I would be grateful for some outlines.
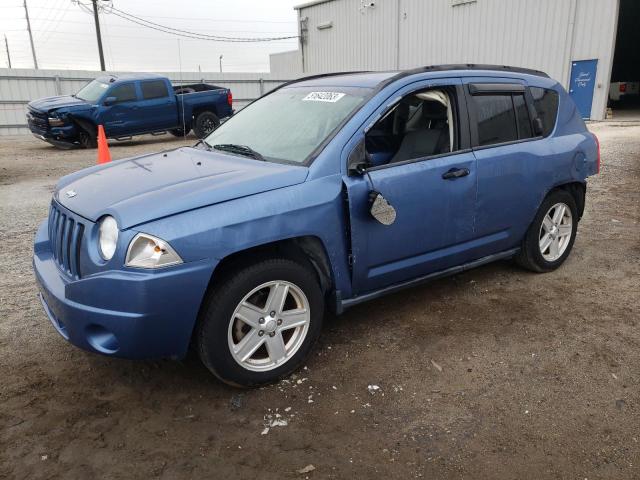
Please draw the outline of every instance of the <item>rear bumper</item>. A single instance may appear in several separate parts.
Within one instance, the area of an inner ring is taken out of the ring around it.
[[[215,265],[209,259],[155,271],[125,270],[105,271],[75,281],[60,270],[52,255],[47,236],[47,225],[45,221],[37,232],[33,264],[36,280],[40,291],[39,297],[52,324],[61,336],[71,343],[85,350],[111,356],[136,359],[169,357],[180,358],[186,354],[201,303]]]

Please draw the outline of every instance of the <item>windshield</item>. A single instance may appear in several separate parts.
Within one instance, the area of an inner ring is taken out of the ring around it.
[[[206,143],[215,148],[230,150],[228,146],[237,146],[248,147],[267,160],[303,163],[313,151],[327,139],[340,123],[352,112],[361,105],[371,90],[366,88],[319,87],[287,87],[268,95],[249,105],[220,126],[206,138]]]
[[[80,99],[84,100],[90,103],[97,103],[104,93],[109,86],[109,85],[101,82],[97,80],[93,80],[82,88],[75,96]]]

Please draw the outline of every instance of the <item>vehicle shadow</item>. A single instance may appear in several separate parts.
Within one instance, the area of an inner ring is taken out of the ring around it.
[[[469,332],[494,334],[502,328],[513,324],[512,313],[516,310],[532,311],[533,305],[525,300],[521,306],[512,304],[514,295],[505,291],[504,285],[523,282],[521,289],[525,289],[526,278],[536,275],[520,268],[510,261],[500,261],[448,277],[439,279],[385,296],[351,308],[339,316],[325,312],[323,331],[315,351],[330,347],[336,352],[341,346],[364,345],[377,342],[376,332],[390,332],[409,343],[426,348],[435,337],[451,334],[464,336],[466,328]],[[190,350],[183,360],[133,361],[109,358],[86,354],[93,368],[116,384],[125,383],[134,387],[146,388],[151,384],[169,391],[178,386],[183,389],[210,394],[217,392],[226,395],[241,391],[220,381],[205,368],[194,351]],[[308,363],[311,369],[323,368],[332,369],[323,360],[312,354]],[[491,316],[490,323],[477,321],[482,310],[499,312]],[[452,329],[451,320],[455,316],[455,333]]]

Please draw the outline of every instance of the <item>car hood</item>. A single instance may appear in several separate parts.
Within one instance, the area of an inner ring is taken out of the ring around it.
[[[265,162],[249,158],[185,147],[175,150],[122,160],[86,169],[64,177],[59,181],[54,194],[57,201],[70,210],[94,222],[106,214],[113,215],[121,228],[127,228],[166,216],[234,199],[301,183],[306,179],[308,172],[306,167]]]
[[[45,112],[53,109],[82,105],[89,105],[86,101],[72,96],[56,96],[52,97],[48,97],[32,101],[27,105],[35,110]]]

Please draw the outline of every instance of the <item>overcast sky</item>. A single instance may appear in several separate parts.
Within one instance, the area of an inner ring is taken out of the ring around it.
[[[219,70],[219,56],[223,55],[223,71],[269,71],[269,53],[297,49],[297,39],[292,39],[261,43],[228,43],[182,38],[178,44],[178,37],[146,28],[117,17],[106,8],[100,15],[106,66],[107,70],[134,71],[179,71],[179,50],[183,71],[214,71]],[[123,11],[168,27],[213,35],[236,37],[277,37],[297,34],[296,14],[292,7],[303,0],[112,0],[113,6]],[[100,70],[93,16],[72,0],[27,0],[39,68]],[[13,68],[33,68],[22,0],[0,0],[0,35],[7,34]],[[0,67],[8,66],[3,37],[0,37]],[[85,5],[91,5],[90,0],[81,0]]]

